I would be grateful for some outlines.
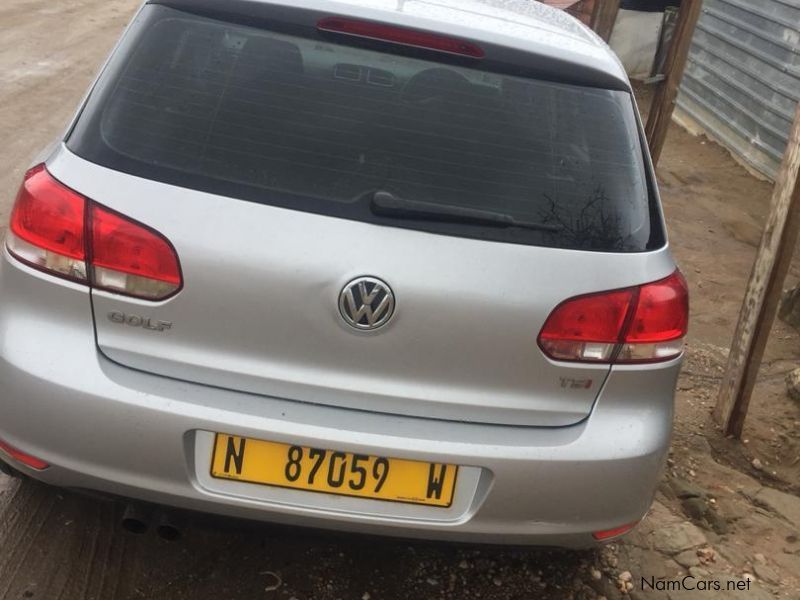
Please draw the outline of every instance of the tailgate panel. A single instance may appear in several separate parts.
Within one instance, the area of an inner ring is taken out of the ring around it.
[[[81,159],[62,149],[49,166],[55,177],[89,197],[159,230],[171,240],[180,256],[185,289],[164,303],[147,302],[98,291],[92,293],[98,345],[103,353],[120,364],[179,379],[306,402],[430,418],[523,425],[560,426],[577,423],[589,414],[609,367],[555,364],[544,357],[535,339],[550,311],[567,297],[598,290],[622,287],[665,277],[673,268],[669,253],[613,254],[572,251],[480,241],[368,224],[267,206],[193,191],[114,172]],[[363,274],[378,277],[390,284],[396,297],[396,312],[389,324],[374,332],[357,331],[345,323],[338,310],[339,294],[346,283]],[[162,331],[120,323],[108,317],[113,312],[172,324]]]

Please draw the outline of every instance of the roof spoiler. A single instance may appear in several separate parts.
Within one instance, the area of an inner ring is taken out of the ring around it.
[[[358,7],[358,14],[347,14],[347,3],[316,0],[148,0],[147,4],[163,6],[193,14],[255,27],[260,27],[282,33],[333,40],[343,44],[352,43],[346,36],[326,37],[326,32],[317,30],[318,22],[330,17],[351,17],[399,27],[406,27],[434,34],[448,33],[425,28],[426,21],[402,13]],[[630,83],[623,77],[587,63],[560,57],[538,55],[533,52],[488,41],[477,32],[474,41],[485,53],[483,60],[432,52],[431,60],[454,63],[480,70],[530,78],[611,90],[631,91]],[[570,55],[566,47],[563,56]],[[388,16],[394,17],[391,22],[387,21]]]

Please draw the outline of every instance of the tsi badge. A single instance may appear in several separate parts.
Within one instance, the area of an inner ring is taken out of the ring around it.
[[[147,330],[163,332],[172,328],[172,322],[163,321],[136,315],[128,315],[119,311],[113,311],[108,313],[108,319],[114,323],[127,325],[133,327],[146,329]]]

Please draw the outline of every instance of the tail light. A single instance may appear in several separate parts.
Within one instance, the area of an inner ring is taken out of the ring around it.
[[[338,17],[328,17],[319,21],[317,26],[320,31],[336,33],[388,42],[408,46],[426,49],[474,58],[483,58],[485,54],[482,48],[470,42],[433,33],[367,21]]]
[[[26,175],[17,197],[10,219],[10,234],[7,239],[8,248],[14,255],[35,267],[78,281],[87,281],[85,255],[86,250],[84,221],[85,199],[53,181],[42,164],[30,170]]]
[[[683,341],[688,329],[689,306],[687,285],[681,273],[677,271],[666,279],[637,287],[582,296],[565,301],[555,309],[546,322],[538,338],[539,346],[548,357],[560,361],[626,364],[667,361],[677,357],[683,352]]]
[[[13,209],[6,244],[10,253],[22,261],[40,270],[97,288],[148,300],[162,300],[174,294],[181,288],[182,280],[178,257],[170,242],[162,235],[144,225],[108,209],[82,196],[59,183],[47,171],[42,164],[27,172]]]

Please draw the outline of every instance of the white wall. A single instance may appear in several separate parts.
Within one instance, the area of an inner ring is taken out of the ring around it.
[[[664,15],[659,12],[646,12],[627,10],[620,10],[618,18],[609,43],[611,47],[620,58],[629,76],[636,79],[643,79],[650,76],[661,33]]]

